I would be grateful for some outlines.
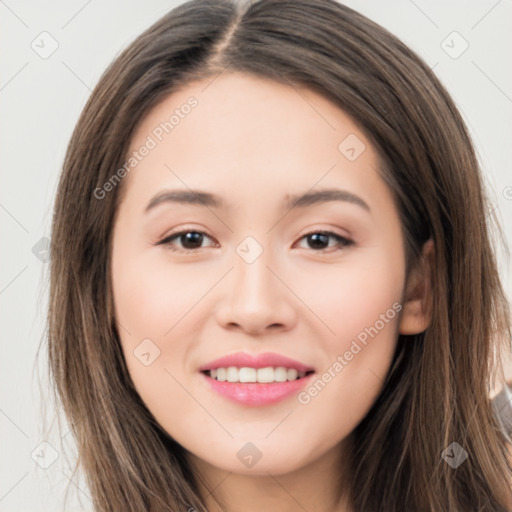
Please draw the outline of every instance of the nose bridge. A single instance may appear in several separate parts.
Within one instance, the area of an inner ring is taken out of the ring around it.
[[[225,324],[236,324],[249,331],[256,332],[269,326],[289,324],[293,318],[293,306],[290,302],[290,294],[286,292],[286,288],[274,275],[276,263],[273,251],[257,241],[253,236],[247,236],[236,248],[232,260],[234,269],[230,274],[230,282],[220,308],[220,321]]]
[[[264,301],[268,302],[276,285],[274,277],[267,266],[272,268],[272,255],[267,243],[265,248],[258,240],[249,234],[236,248],[237,257],[235,259],[234,279],[236,280],[235,288],[236,292],[235,295],[241,295],[240,299],[251,301],[255,303]]]

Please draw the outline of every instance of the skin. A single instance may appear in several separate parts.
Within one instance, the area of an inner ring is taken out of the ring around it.
[[[219,510],[214,498],[222,498],[230,511],[297,510],[299,505],[309,511],[349,511],[347,504],[335,505],[335,492],[342,473],[348,436],[369,411],[381,390],[399,335],[424,331],[430,320],[428,279],[424,268],[405,276],[404,244],[400,220],[390,190],[378,174],[379,156],[357,125],[336,105],[314,92],[239,73],[224,73],[213,81],[196,82],[169,96],[142,121],[131,142],[130,153],[140,148],[155,128],[193,95],[199,103],[124,179],[122,198],[113,228],[112,279],[116,319],[128,368],[139,395],[164,429],[189,451],[192,464],[216,490],[206,498],[210,511]],[[253,407],[236,404],[210,390],[198,370],[205,363],[234,352],[276,352],[313,366],[319,378],[367,327],[371,326],[396,303],[403,307],[308,404],[300,404],[296,395],[269,406]],[[151,199],[163,190],[192,188],[222,196],[227,207],[218,209],[166,202],[144,212]],[[322,188],[344,189],[366,201],[370,211],[350,202],[331,201],[303,208],[283,209],[286,196]],[[350,161],[337,148],[349,134],[355,134],[367,147],[355,161]],[[249,265],[235,250],[249,234],[262,246],[263,253]],[[160,355],[147,367],[132,352],[147,337],[160,349]],[[182,236],[165,246],[157,242],[182,229],[207,233],[191,250]],[[236,454],[248,441],[256,445],[263,456],[252,468],[244,466]],[[354,242],[339,248],[332,236],[320,247],[304,235],[329,230]]]

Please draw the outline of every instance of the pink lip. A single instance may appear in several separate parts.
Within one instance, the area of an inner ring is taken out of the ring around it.
[[[235,383],[217,381],[205,373],[201,375],[213,391],[237,403],[249,406],[261,406],[275,403],[299,392],[310,380],[312,373],[301,378],[293,381],[266,383]],[[260,368],[269,367],[283,367],[295,369],[299,372],[313,372],[314,368],[276,353],[265,353],[254,356],[243,352],[239,352],[215,360],[200,367],[200,372],[220,368],[226,368],[231,366]]]
[[[255,368],[274,367],[283,367],[295,369],[299,372],[303,372],[314,371],[314,368],[276,353],[269,352],[260,354],[254,356],[243,352],[239,352],[212,361],[200,367],[199,370],[202,371],[233,366],[238,367],[251,367]]]
[[[310,380],[313,374],[306,375],[306,376],[293,381],[266,383],[231,383],[226,381],[222,382],[212,378],[203,373],[201,375],[215,392],[239,404],[250,406],[261,406],[273,404],[290,396],[299,392]]]

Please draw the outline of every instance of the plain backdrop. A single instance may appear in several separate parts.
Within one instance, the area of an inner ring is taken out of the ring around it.
[[[79,475],[72,477],[70,464],[61,448],[68,448],[72,460],[74,446],[65,424],[46,433],[42,431],[41,407],[46,404],[40,393],[46,382],[43,369],[37,375],[36,351],[44,335],[48,270],[48,245],[53,200],[65,150],[74,126],[91,90],[110,61],[142,31],[180,2],[160,0],[137,1],[57,0],[50,2],[0,0],[2,58],[0,80],[1,121],[0,212],[1,239],[0,270],[0,310],[2,331],[0,365],[0,512],[46,512],[63,510],[64,488],[70,482],[70,494],[65,511],[92,510],[89,490]],[[510,49],[512,45],[512,0],[445,1],[407,0],[378,1],[348,0],[347,4],[389,29],[425,59],[452,94],[471,132],[491,191],[492,204],[501,219],[509,245],[512,238],[512,79]],[[509,298],[512,294],[510,267],[504,257],[500,256],[500,268]]]

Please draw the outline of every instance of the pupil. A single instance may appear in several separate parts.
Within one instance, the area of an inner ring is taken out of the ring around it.
[[[182,242],[184,247],[189,248],[198,248],[193,244],[199,242],[198,247],[202,246],[201,245],[202,238],[202,234],[195,232],[189,232],[183,235],[182,236]],[[190,247],[189,242],[191,243],[192,247]],[[183,238],[185,242],[183,244]]]
[[[329,245],[328,244],[328,235],[318,233],[310,235],[309,234],[309,239],[312,244],[310,244],[314,247],[320,248],[324,248],[325,244]]]

